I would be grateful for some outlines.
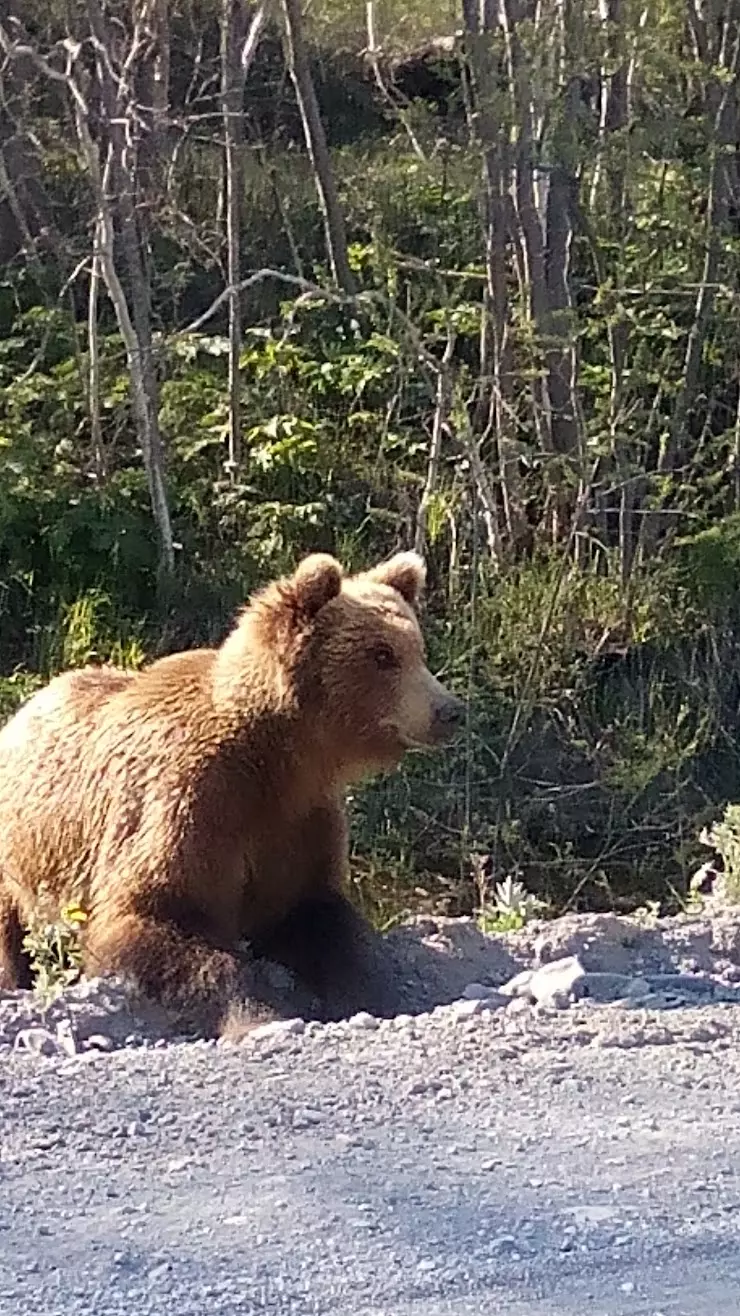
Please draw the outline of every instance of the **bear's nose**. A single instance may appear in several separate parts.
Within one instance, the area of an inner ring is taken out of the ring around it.
[[[454,696],[450,696],[437,710],[437,718],[440,723],[451,730],[455,729],[463,725],[465,716],[466,706],[463,701]]]

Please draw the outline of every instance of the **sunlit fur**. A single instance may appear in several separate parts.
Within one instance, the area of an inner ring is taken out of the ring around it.
[[[229,1001],[250,991],[250,971],[236,951],[244,938],[280,957],[283,920],[289,920],[284,961],[313,974],[310,991],[331,992],[335,951],[342,963],[342,975],[361,996],[361,949],[368,933],[341,896],[348,866],[344,790],[349,782],[398,762],[408,747],[436,745],[451,735],[461,707],[427,669],[416,610],[424,583],[423,561],[407,552],[361,575],[346,577],[333,557],[314,555],[252,598],[222,646],[169,656],[134,674],[99,667],[63,674],[34,696],[0,732],[0,988],[24,982],[20,938],[42,883],[60,903],[74,897],[89,911],[84,950],[86,972],[122,971],[148,995],[214,1023]],[[328,904],[344,945],[325,944],[314,910]],[[304,922],[322,946],[301,947],[303,908],[313,912]]]

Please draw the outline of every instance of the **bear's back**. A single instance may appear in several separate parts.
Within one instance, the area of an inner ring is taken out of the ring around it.
[[[30,894],[43,882],[53,893],[63,871],[68,884],[74,885],[80,865],[84,866],[83,825],[84,805],[80,784],[80,772],[88,758],[95,725],[107,704],[136,678],[131,674],[109,666],[65,672],[33,695],[0,730],[0,871],[16,891]]]
[[[174,848],[180,819],[187,818],[220,756],[220,727],[210,694],[210,674],[214,656],[213,650],[193,650],[169,656],[134,674],[110,667],[88,668],[61,674],[30,698],[0,731],[0,874],[30,901],[41,884],[60,898],[75,888],[76,898],[84,899],[100,881],[100,870],[133,845],[150,843],[152,835],[159,835],[163,845]],[[203,799],[199,808],[212,812],[214,802]]]

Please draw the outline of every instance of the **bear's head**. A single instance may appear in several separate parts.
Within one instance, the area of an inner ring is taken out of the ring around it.
[[[436,747],[450,740],[462,724],[465,705],[440,683],[427,667],[417,611],[426,576],[424,562],[416,553],[403,552],[365,572],[347,577],[334,557],[316,553],[301,561],[294,573],[259,593],[246,609],[233,640],[241,635],[240,652],[251,651],[252,663],[261,662],[270,670],[272,689],[279,692],[284,711],[304,724],[320,763],[322,758],[347,780],[398,763],[407,749]]]

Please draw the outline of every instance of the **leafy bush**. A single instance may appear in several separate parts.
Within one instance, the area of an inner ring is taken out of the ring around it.
[[[723,868],[723,888],[726,895],[735,903],[740,903],[740,805],[732,804],[727,807],[721,820],[708,829],[703,838],[721,857]]]

